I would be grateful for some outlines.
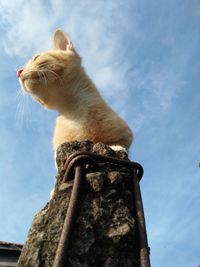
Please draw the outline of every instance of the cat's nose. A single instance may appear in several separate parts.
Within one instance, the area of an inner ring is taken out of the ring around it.
[[[23,69],[19,69],[17,72],[17,77],[21,77],[20,76],[23,71]]]

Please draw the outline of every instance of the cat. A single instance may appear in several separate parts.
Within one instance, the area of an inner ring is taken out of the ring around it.
[[[58,111],[58,115],[56,122],[53,139],[53,147],[55,151],[64,142],[89,140],[95,143],[101,142],[107,145],[123,147],[128,150],[132,141],[132,132],[124,120],[121,119],[107,104],[102,98],[96,87],[86,73],[81,63],[81,58],[75,49],[67,34],[58,28],[54,33],[53,39],[54,41],[54,48],[53,50],[37,54],[28,62],[24,68],[18,70],[17,75],[23,91],[28,93],[45,108],[50,109],[54,109]]]

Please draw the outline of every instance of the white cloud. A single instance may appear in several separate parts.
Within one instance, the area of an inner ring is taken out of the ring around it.
[[[12,3],[6,2],[1,2],[0,7],[0,14],[2,18],[1,22],[4,28],[5,33],[3,42],[6,52],[11,56],[27,57],[28,54],[30,54],[31,50],[39,50],[46,46],[47,46],[48,37],[51,23],[49,23],[48,19],[45,15],[45,11],[43,5],[40,4],[39,1],[22,1],[13,1]]]
[[[151,89],[153,89],[153,92],[158,100],[158,104],[164,109],[162,110],[168,110],[170,107],[174,98],[175,98],[181,89],[183,85],[185,85],[186,82],[183,77],[180,77],[180,75],[179,71],[175,72],[174,73],[174,69],[169,68],[165,64],[165,66],[159,69],[155,69],[150,71],[149,75],[147,77],[147,81]]]

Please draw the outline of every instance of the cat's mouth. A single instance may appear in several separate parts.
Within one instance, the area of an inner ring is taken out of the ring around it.
[[[19,80],[22,90],[28,93],[32,93],[32,89],[34,89],[36,84],[37,85],[40,84],[42,81],[42,77],[36,73],[32,73],[30,74],[26,74],[20,75]]]
[[[24,82],[19,76],[19,80],[20,86],[23,92],[25,92],[25,93],[29,92],[25,86]]]
[[[27,77],[22,79],[20,76],[19,81],[19,82],[22,90],[27,93],[32,93],[32,92],[31,88],[34,87],[32,88],[36,87],[33,85],[38,85],[41,81],[41,77],[37,76],[33,76],[35,77]]]
[[[27,81],[33,83],[37,83],[41,81],[42,79],[42,77],[36,74],[30,74],[32,75],[27,75],[19,78],[24,82]]]

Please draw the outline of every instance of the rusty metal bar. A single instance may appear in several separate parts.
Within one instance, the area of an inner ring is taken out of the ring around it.
[[[66,171],[63,178],[63,181],[66,181],[72,179],[71,176],[71,170],[74,168],[68,168],[69,165],[72,161],[75,167],[77,165],[84,161],[84,157],[82,162],[82,157],[78,158],[78,156],[89,156],[87,158],[88,161],[93,162],[93,166],[95,163],[97,166],[97,162],[107,162],[112,164],[115,165],[125,166],[136,170],[137,171],[137,175],[140,181],[143,175],[143,170],[142,166],[138,163],[127,160],[118,159],[118,158],[101,155],[95,153],[89,152],[77,152],[70,155],[65,164],[64,168]],[[73,161],[73,159],[77,159],[77,161]]]
[[[82,175],[82,168],[78,165],[75,169],[75,176],[72,191],[68,208],[64,223],[63,228],[58,246],[54,262],[53,267],[58,267],[67,266],[67,253],[71,234],[73,225],[73,223],[75,220],[75,215],[79,197],[81,183]]]
[[[93,165],[93,166],[97,167],[97,165],[98,165],[96,160],[92,158],[93,155],[91,154],[75,153],[71,155],[74,157],[69,157],[65,164],[64,169],[66,170],[62,180],[62,182],[66,182],[72,180],[73,178],[73,171],[76,167],[77,166],[83,166],[87,164]]]
[[[137,174],[135,170],[133,170],[134,175],[133,178],[133,194],[135,205],[136,215],[138,230],[139,234],[140,254],[140,263],[141,267],[150,267],[149,249],[148,244],[146,227],[144,213],[143,205],[142,200],[141,192],[140,188],[139,181]]]
[[[117,159],[119,158],[105,156],[94,153],[88,152],[76,152],[69,157],[65,164],[66,171],[63,178],[63,182],[73,179],[73,172],[75,168],[75,176],[71,196],[69,205],[64,223],[63,228],[57,250],[53,267],[67,267],[67,252],[71,234],[73,224],[75,220],[75,214],[78,201],[82,177],[82,170],[81,166],[88,164],[95,166],[97,166],[99,162],[103,163],[108,162],[114,165],[121,166],[125,166],[133,170],[133,191],[134,201],[136,213],[136,219],[138,226],[139,235],[140,251],[140,263],[141,267],[150,267],[149,250],[147,238],[146,228],[141,194],[140,189],[139,182],[142,177],[143,173],[143,169],[141,165],[135,162],[130,162],[132,161]]]

